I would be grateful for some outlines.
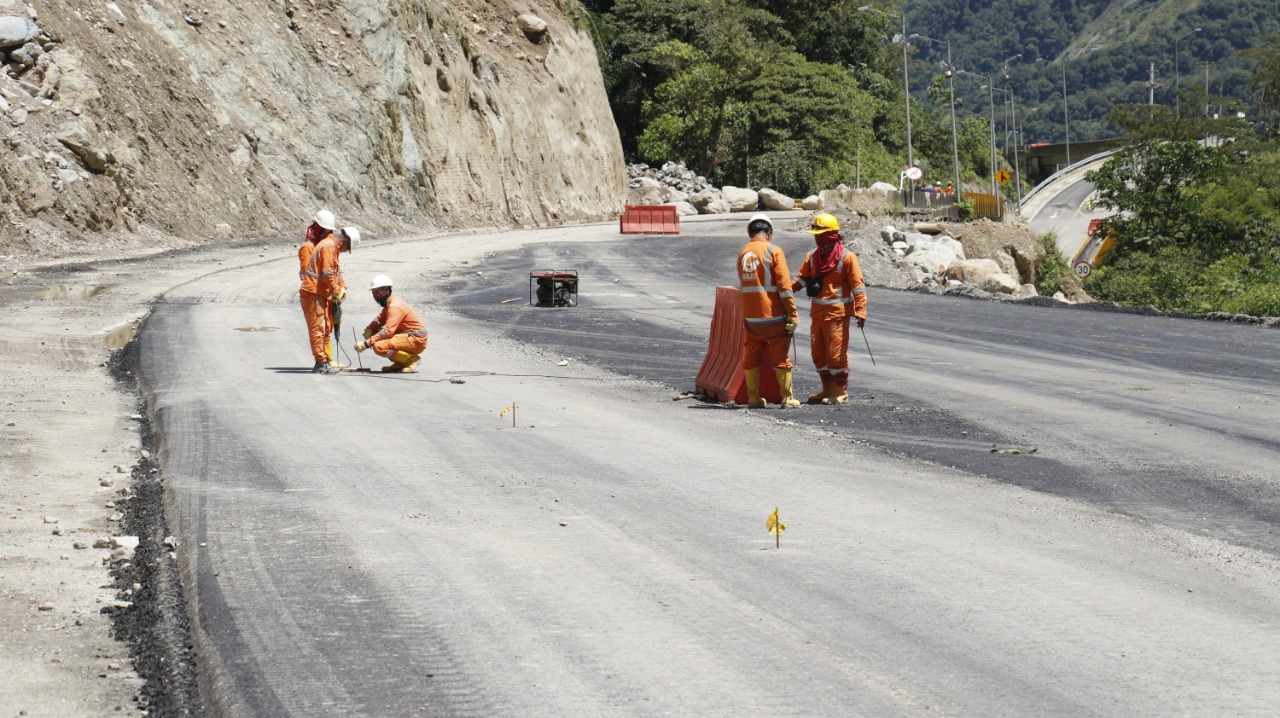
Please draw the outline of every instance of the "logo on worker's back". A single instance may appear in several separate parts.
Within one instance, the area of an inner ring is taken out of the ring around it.
[[[746,274],[754,275],[759,267],[759,259],[754,253],[748,253],[743,255],[741,263],[742,272],[744,273],[744,278],[750,278],[745,276]]]

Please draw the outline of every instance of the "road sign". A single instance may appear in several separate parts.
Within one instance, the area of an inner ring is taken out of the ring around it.
[[[1090,263],[1086,261],[1079,261],[1074,266],[1074,271],[1076,276],[1081,279],[1089,277],[1092,271],[1092,267]]]
[[[1002,185],[1006,183],[1013,177],[1008,169],[1002,168],[996,172],[995,177],[998,183]]]
[[[923,171],[920,167],[912,165],[905,170],[905,174],[907,178],[913,181],[919,181],[923,176]]]

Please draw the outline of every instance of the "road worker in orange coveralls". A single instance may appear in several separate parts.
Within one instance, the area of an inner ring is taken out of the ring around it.
[[[332,234],[337,224],[331,211],[321,209],[315,216],[312,223],[308,226],[305,240],[299,248],[300,301],[307,326],[312,354],[315,361],[312,371],[316,373],[334,373],[340,370],[334,359],[332,342],[329,337],[333,328],[335,308],[345,299],[346,291],[338,260],[340,251],[350,251],[359,240],[358,229],[346,228],[340,236]]]
[[[737,264],[740,286],[740,294],[745,333],[742,362],[748,393],[748,407],[763,408],[767,405],[761,395],[759,368],[762,360],[767,361],[774,370],[780,390],[780,406],[784,408],[801,406],[793,395],[792,372],[789,349],[798,321],[798,313],[792,291],[790,275],[783,250],[772,244],[773,226],[766,214],[756,214],[750,218],[747,229],[750,240],[739,253]]]
[[[385,372],[414,373],[428,342],[428,335],[423,319],[417,310],[392,293],[393,285],[391,278],[385,275],[376,275],[371,282],[370,289],[374,299],[383,309],[364,331],[365,341],[357,343],[354,347],[358,353],[370,348],[380,356],[389,358],[393,363],[381,369]]]
[[[865,285],[857,257],[844,247],[836,217],[825,213],[814,216],[809,233],[814,234],[817,247],[807,255],[800,269],[798,279],[811,301],[811,355],[822,382],[823,390],[807,398],[809,403],[841,404],[847,401],[849,328],[851,317],[855,318],[858,328],[863,327],[867,316]]]

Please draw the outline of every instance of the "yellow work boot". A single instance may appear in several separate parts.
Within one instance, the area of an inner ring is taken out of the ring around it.
[[[324,352],[327,358],[330,363],[334,362],[335,358],[332,341],[326,341],[324,344]]]
[[[775,374],[780,391],[780,404],[782,408],[789,408],[798,407],[802,404],[793,396],[792,369],[775,369]]]
[[[827,396],[830,379],[824,375],[820,375],[820,379],[822,383],[822,389],[818,392],[808,397],[806,402],[810,404],[820,403],[824,403]]]
[[[750,408],[766,408],[766,403],[760,395],[760,378],[758,369],[749,369],[744,371],[748,394],[748,402],[747,406]]]
[[[404,363],[404,367],[402,371],[405,373],[415,373],[418,365],[421,359],[421,355],[410,353],[408,353],[410,360]]]
[[[396,350],[388,357],[393,361],[391,365],[382,368],[382,372],[396,372],[415,371],[420,356],[400,350]]]
[[[843,373],[832,378],[827,396],[823,401],[824,404],[837,405],[846,403],[848,399],[847,388],[848,373]]]

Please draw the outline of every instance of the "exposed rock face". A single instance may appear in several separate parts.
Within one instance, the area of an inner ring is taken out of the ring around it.
[[[622,153],[589,35],[566,16],[559,3],[532,4],[502,0],[288,0],[254,4],[211,0],[196,6],[155,3],[106,4],[93,0],[50,0],[10,21],[12,40],[39,32],[2,53],[7,74],[0,74],[0,131],[9,161],[0,164],[0,251],[70,253],[110,235],[124,240],[156,231],[193,241],[217,237],[216,225],[228,224],[236,235],[297,234],[321,205],[333,210],[342,222],[384,231],[408,231],[425,226],[542,225],[615,215],[625,202],[626,180]]]

